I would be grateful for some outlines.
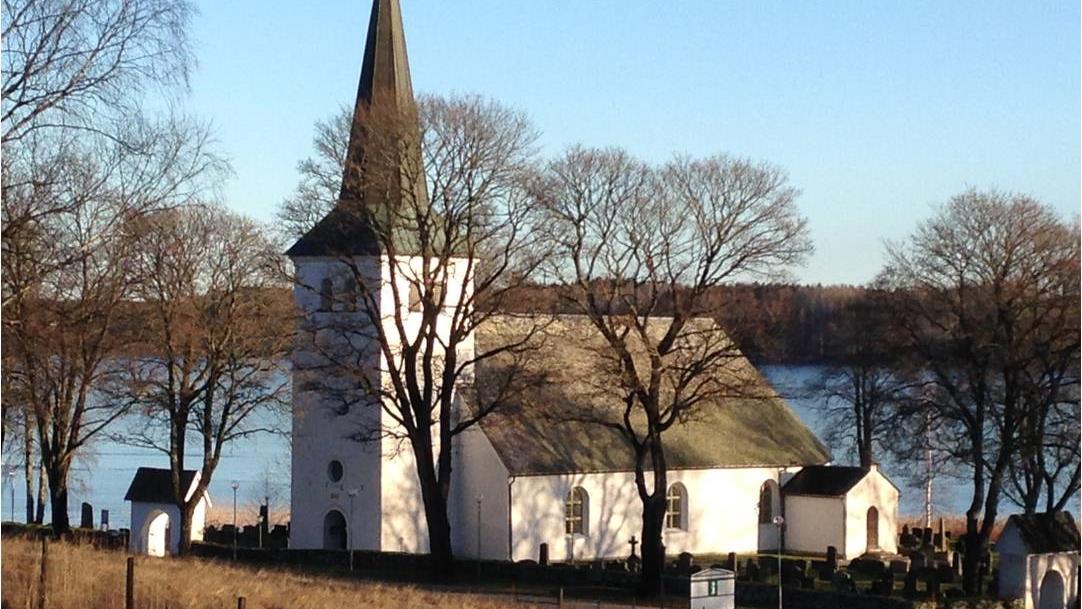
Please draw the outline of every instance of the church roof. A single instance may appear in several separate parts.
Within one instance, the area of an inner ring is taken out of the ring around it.
[[[1009,517],[1007,527],[1016,527],[1024,544],[1030,553],[1039,554],[1062,552],[1078,552],[1080,545],[1080,534],[1076,524],[1070,513],[1063,511],[1028,514],[1016,514]]]
[[[617,430],[587,421],[602,416],[621,416],[621,403],[612,389],[615,378],[599,355],[602,338],[585,317],[557,316],[538,334],[531,348],[518,355],[504,354],[478,363],[476,388],[487,404],[500,392],[511,397],[501,401],[500,407],[479,424],[509,472],[514,475],[634,471],[632,451]],[[674,424],[663,436],[669,468],[686,469],[820,464],[830,460],[830,453],[775,392],[746,358],[737,353],[717,375],[743,397],[711,396],[687,418]],[[521,339],[535,322],[500,316],[481,325],[476,334],[478,353]],[[711,320],[694,320],[702,336],[728,341],[726,334]],[[657,332],[666,324],[657,323]]]
[[[140,467],[137,471],[124,498],[127,501],[157,503],[174,503],[172,488],[171,469]],[[181,484],[183,488],[190,490],[196,475],[196,470],[183,470],[181,476]]]
[[[329,213],[295,243],[286,253],[289,257],[378,255],[382,248],[375,227],[393,219],[387,208],[392,199],[402,196],[399,187],[414,189],[416,197],[425,198],[423,176],[416,175],[411,179],[403,177],[403,171],[380,171],[381,179],[368,180],[393,187],[373,188],[363,177],[366,158],[387,156],[370,149],[374,146],[373,135],[376,122],[390,123],[404,119],[412,123],[407,128],[412,130],[416,123],[414,100],[399,0],[373,0],[362,65],[339,200]],[[393,243],[400,253],[413,253],[417,240],[406,238],[409,231],[395,230]],[[419,150],[410,147],[413,158],[397,160],[413,169],[404,173],[420,174]]]
[[[832,466],[821,465],[805,467],[796,474],[782,487],[785,494],[796,495],[840,496],[845,494],[864,478],[870,471],[861,467],[845,466]]]

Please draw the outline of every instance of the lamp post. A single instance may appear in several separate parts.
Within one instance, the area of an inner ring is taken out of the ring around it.
[[[352,528],[354,521],[354,499],[358,493],[358,489],[353,489],[347,492],[349,499],[349,508],[350,516],[346,531],[349,554],[349,568],[351,572],[354,570],[354,538],[352,532]]]
[[[782,609],[783,605],[782,596],[782,541],[782,528],[784,524],[784,518],[780,515],[773,517],[773,523],[777,528],[777,555],[778,577],[778,608]]]
[[[239,484],[237,481],[233,481],[231,485],[233,492],[233,533],[234,531],[233,540],[233,560],[236,561],[237,557],[238,534],[237,527],[237,492],[239,488]]]

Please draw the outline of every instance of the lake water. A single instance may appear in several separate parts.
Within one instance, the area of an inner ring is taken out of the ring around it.
[[[227,447],[210,487],[213,502],[212,521],[227,522],[232,519],[233,481],[239,484],[237,493],[239,521],[252,522],[263,497],[269,497],[272,511],[287,510],[289,502],[290,450],[288,436],[264,434],[240,440]],[[129,505],[122,499],[137,468],[143,466],[168,468],[168,459],[164,453],[148,449],[132,447],[102,438],[76,460],[72,474],[69,507],[74,524],[78,522],[81,501],[93,504],[97,524],[101,509],[109,509],[111,527],[116,528],[129,526]],[[819,372],[818,367],[766,366],[761,370],[798,415],[821,438],[823,430],[814,408],[815,398],[807,396],[803,386]],[[936,512],[956,514],[965,511],[967,484],[949,480],[934,490]],[[10,519],[13,506],[15,520],[24,520],[21,467],[17,477],[5,479],[0,504],[4,519]],[[923,514],[924,488],[909,487],[899,475],[893,475],[892,479],[903,490],[902,513],[908,515]],[[895,468],[886,461],[882,467],[889,476]],[[288,429],[288,421],[275,419],[278,428]],[[835,452],[838,463],[848,462],[843,453]],[[199,463],[197,453],[192,453],[188,463]],[[5,454],[5,463],[13,456]],[[14,490],[15,504],[10,502]],[[19,450],[10,443],[7,448]]]

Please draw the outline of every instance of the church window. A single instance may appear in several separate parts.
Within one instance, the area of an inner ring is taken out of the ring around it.
[[[344,297],[344,310],[350,312],[356,311],[357,300],[358,296],[357,291],[357,283],[354,277],[351,276],[346,278],[343,299]]]
[[[565,508],[565,533],[569,535],[586,535],[586,522],[588,511],[588,496],[585,490],[581,487],[573,487],[567,496]]]
[[[767,481],[761,487],[758,507],[759,521],[760,524],[772,524],[774,514],[773,505],[773,496],[774,494],[771,481]]]
[[[686,503],[687,495],[686,488],[680,483],[674,483],[667,489],[666,501],[665,527],[671,529],[686,529]]]
[[[333,311],[333,306],[334,295],[333,292],[333,280],[330,278],[324,278],[321,283],[320,292],[320,311]]]
[[[328,469],[327,471],[329,479],[333,482],[337,482],[341,480],[343,476],[344,470],[342,463],[338,460],[332,460],[328,465]]]

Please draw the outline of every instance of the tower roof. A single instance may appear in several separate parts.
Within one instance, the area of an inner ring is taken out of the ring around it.
[[[372,136],[375,121],[394,121],[404,119],[410,123],[408,129],[415,130],[416,116],[401,10],[398,0],[373,0],[344,171],[338,200],[330,212],[294,244],[286,253],[290,256],[328,256],[377,255],[381,249],[374,222],[390,222],[392,214],[388,211],[388,199],[401,196],[398,187],[374,189],[365,185],[365,169],[380,152],[373,149],[378,144]],[[425,197],[423,176],[417,175],[410,179],[404,177],[402,167],[407,163],[413,168],[412,173],[417,174],[421,166],[418,148],[408,147],[418,157],[396,159],[398,167],[390,169],[397,179],[390,182],[414,188],[416,197]],[[405,254],[411,246],[405,239],[400,250]],[[392,129],[399,128],[394,125],[386,125]]]

